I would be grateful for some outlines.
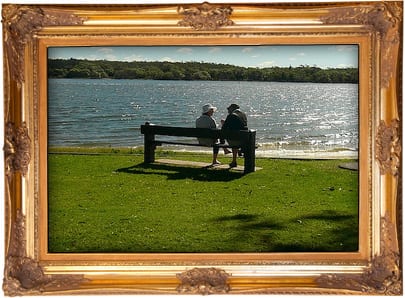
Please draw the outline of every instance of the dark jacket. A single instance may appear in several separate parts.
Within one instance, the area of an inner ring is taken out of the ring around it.
[[[232,113],[228,115],[222,127],[222,129],[239,130],[248,130],[247,123],[247,118],[246,114],[238,109],[232,112]]]

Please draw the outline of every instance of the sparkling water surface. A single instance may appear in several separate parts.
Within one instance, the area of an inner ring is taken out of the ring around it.
[[[200,115],[202,105],[210,103],[219,108],[214,115],[218,123],[226,117],[226,107],[233,103],[238,103],[247,114],[249,128],[257,130],[256,140],[259,145],[258,152],[271,152],[280,154],[287,152],[333,152],[334,154],[348,152],[357,154],[358,146],[358,84],[285,83],[269,82],[189,81],[66,79],[48,79],[48,142],[50,147],[64,146],[73,147],[135,147],[143,145],[143,136],[140,132],[140,125],[147,121],[155,124],[177,126],[194,127],[196,118]],[[176,139],[180,141],[194,141],[189,138]],[[186,150],[194,150],[190,147]]]

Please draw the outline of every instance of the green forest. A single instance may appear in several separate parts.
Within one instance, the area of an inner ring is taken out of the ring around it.
[[[303,82],[326,83],[358,83],[358,68],[332,68],[324,69],[314,66],[302,65],[298,67],[273,67],[265,68],[243,67],[226,64],[219,64],[199,62],[140,62],[138,61],[130,62],[99,60],[85,60],[73,59],[48,59],[48,78],[78,78],[107,79],[141,79],[164,80],[202,80],[225,81],[261,81],[284,82]]]

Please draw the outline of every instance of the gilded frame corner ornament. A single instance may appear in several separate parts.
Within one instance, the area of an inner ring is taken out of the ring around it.
[[[370,26],[377,32],[381,41],[381,45],[382,49],[381,54],[381,83],[383,87],[387,87],[391,79],[395,74],[396,70],[395,63],[398,47],[401,41],[400,29],[402,23],[401,19],[402,13],[402,2],[379,2],[374,5],[361,5],[357,7],[349,7],[335,8],[328,14],[322,17],[321,20],[326,24],[354,24]]]
[[[3,291],[8,296],[36,295],[51,291],[61,291],[77,287],[86,280],[82,275],[49,275],[45,273],[39,262],[26,255],[26,240],[25,236],[26,230],[25,226],[26,220],[25,216],[18,210],[15,221],[11,228],[11,239],[6,254],[4,275],[3,284]]]
[[[8,5],[3,8],[2,12],[3,26],[5,34],[4,38],[5,48],[8,57],[9,69],[13,79],[20,83],[24,82],[24,50],[27,43],[34,38],[35,33],[39,31],[46,26],[76,25],[83,24],[84,19],[67,12],[61,12],[56,10],[48,9],[45,7],[21,5]]]
[[[3,25],[5,100],[5,143],[4,147],[6,194],[6,222],[7,232],[3,290],[8,296],[68,293],[101,293],[107,287],[110,292],[129,293],[211,294],[256,293],[290,293],[398,295],[402,292],[401,254],[398,243],[401,214],[398,184],[401,179],[401,116],[398,112],[401,89],[397,75],[402,61],[398,51],[401,46],[402,2],[358,2],[319,4],[315,6],[297,3],[260,5],[256,4],[194,4],[117,6],[112,12],[109,7],[73,6],[66,7],[54,5],[3,5]],[[44,261],[38,251],[38,242],[31,239],[39,235],[39,207],[38,198],[40,163],[41,144],[38,145],[39,103],[38,61],[27,61],[39,56],[39,41],[71,37],[105,45],[106,40],[137,39],[152,44],[162,44],[157,39],[178,39],[180,44],[191,37],[194,44],[202,40],[220,40],[222,44],[241,36],[256,43],[256,36],[265,40],[290,41],[306,37],[323,38],[330,34],[330,38],[355,35],[369,39],[369,60],[374,59],[378,65],[365,70],[367,80],[377,87],[372,91],[366,106],[371,107],[367,118],[371,128],[365,128],[368,141],[369,164],[364,167],[371,186],[366,194],[367,220],[370,248],[358,259],[313,259],[309,256],[296,262],[287,258],[254,259],[245,261],[243,255],[235,264],[226,259],[172,259],[163,259],[150,263],[146,261],[130,261],[137,274],[126,276],[126,262],[107,257],[93,260],[92,269],[86,269],[89,263],[85,257],[67,264],[61,259]],[[144,282],[149,274],[161,282],[156,284]],[[308,270],[302,263],[315,268],[315,272]],[[103,266],[112,267],[111,271],[103,271]],[[374,170],[373,163],[378,163],[379,171]],[[334,268],[335,272],[326,274],[328,268]],[[111,19],[116,21],[114,28],[110,26]],[[26,195],[21,191],[22,185],[26,188]],[[291,263],[294,269],[285,270]],[[117,281],[116,274],[123,277]],[[148,265],[158,267],[152,270]]]
[[[381,230],[381,253],[373,257],[362,274],[322,274],[317,280],[318,284],[324,288],[339,288],[362,293],[369,295],[402,295],[402,284],[403,282],[400,261],[400,255],[396,241],[396,237],[395,228],[389,216],[384,216],[381,220],[382,225]]]

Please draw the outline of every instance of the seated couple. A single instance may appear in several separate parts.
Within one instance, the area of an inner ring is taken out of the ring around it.
[[[239,106],[236,104],[232,104],[227,108],[228,114],[225,120],[221,120],[222,129],[235,130],[247,130],[247,118],[245,113],[241,111]],[[215,120],[212,116],[217,109],[217,108],[209,104],[207,104],[202,107],[202,115],[196,119],[196,128],[218,128],[217,122]],[[232,148],[232,151],[231,151],[226,148],[224,148],[224,153],[227,154],[232,152],[232,161],[229,165],[231,167],[236,167],[237,165],[238,148]],[[212,139],[199,138],[199,144],[203,146],[211,146],[219,142],[218,140]],[[219,147],[213,146],[213,158],[212,165],[217,165],[221,163],[217,159],[219,151]],[[227,140],[230,146],[240,146],[240,142],[233,140]]]

